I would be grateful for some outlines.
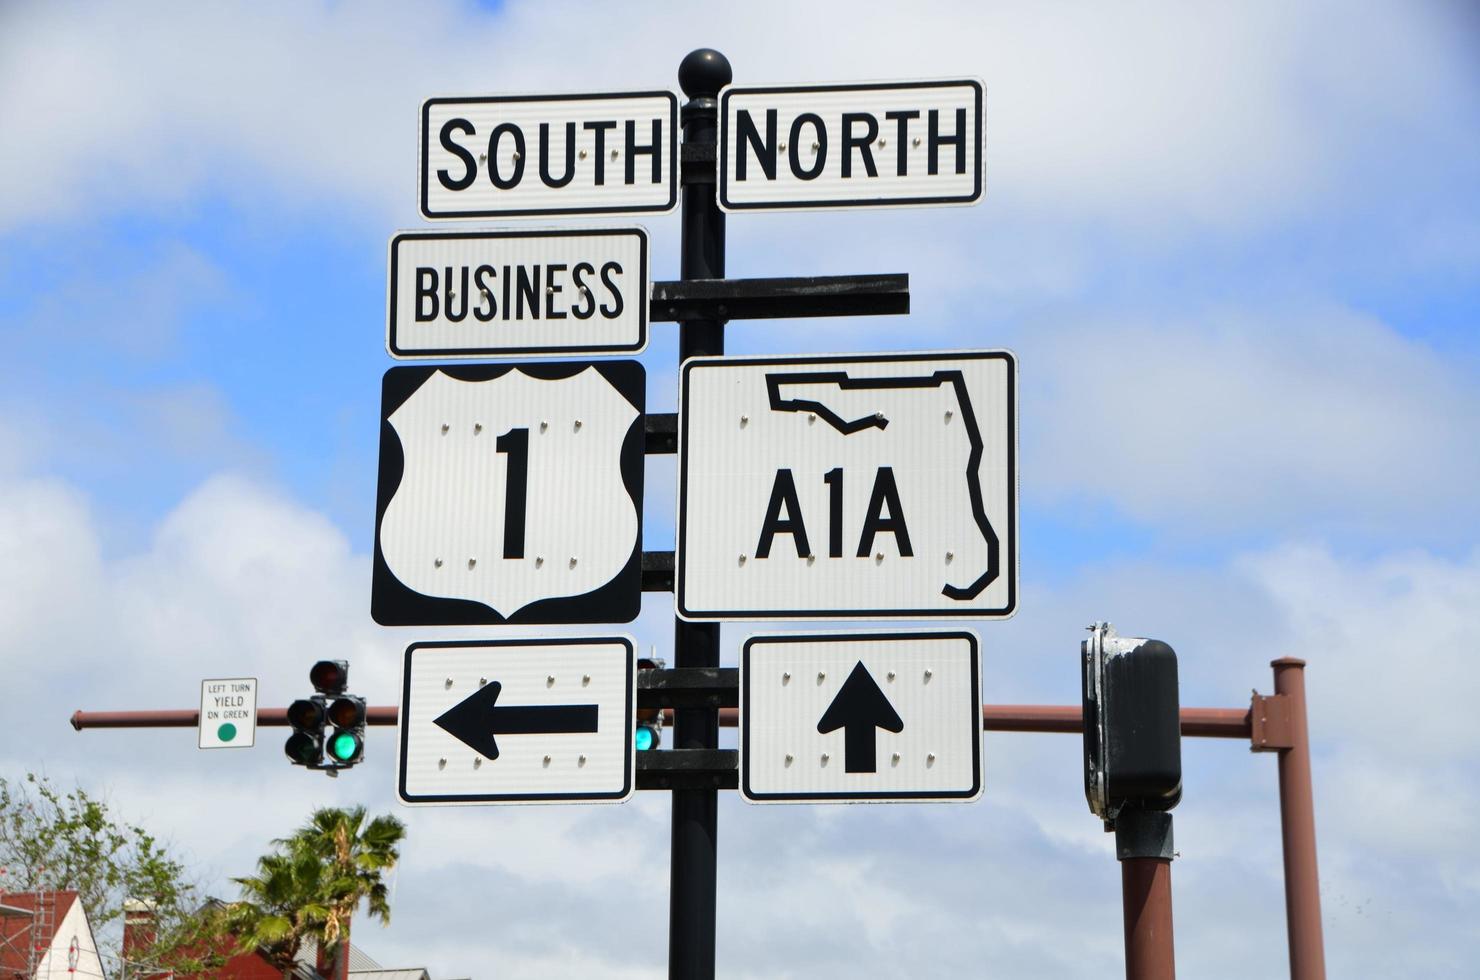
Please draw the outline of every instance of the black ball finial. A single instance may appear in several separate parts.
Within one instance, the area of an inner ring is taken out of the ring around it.
[[[678,71],[678,80],[683,91],[690,99],[713,98],[717,97],[719,90],[732,81],[733,77],[731,66],[727,58],[720,52],[710,48],[700,48],[689,53],[680,64]]]

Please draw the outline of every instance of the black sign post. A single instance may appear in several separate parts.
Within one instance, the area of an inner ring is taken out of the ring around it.
[[[717,98],[720,90],[733,79],[727,58],[713,49],[697,49],[684,58],[678,69],[679,83],[689,101],[682,106],[681,280],[722,279],[725,273],[725,217],[716,204]],[[711,788],[673,789],[670,888],[669,978],[709,980],[715,976],[717,882],[716,870],[717,790]],[[720,623],[688,623],[675,617],[674,645],[676,668],[718,668],[720,646]],[[718,711],[713,707],[675,709],[675,749],[718,749]],[[679,359],[724,353],[724,320],[688,319],[679,322]]]

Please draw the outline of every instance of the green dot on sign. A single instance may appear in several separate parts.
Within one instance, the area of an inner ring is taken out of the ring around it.
[[[237,729],[234,724],[227,722],[219,726],[217,734],[220,741],[229,742],[233,740],[237,734]]]

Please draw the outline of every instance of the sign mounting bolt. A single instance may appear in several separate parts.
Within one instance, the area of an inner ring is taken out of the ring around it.
[[[549,424],[547,420],[542,420],[539,427],[539,432],[544,433],[548,428]]]
[[[744,415],[742,414],[739,419],[739,423],[741,427],[745,427],[748,423],[749,419],[748,415]]]
[[[442,558],[439,557],[434,559],[434,567],[438,568],[442,567],[444,563]]]
[[[933,671],[929,668],[925,668],[923,675],[923,682],[928,683],[933,676]]]
[[[815,563],[815,554],[809,553],[806,557],[806,561],[809,566]]]
[[[946,410],[944,413],[944,423],[949,424],[952,419],[954,414],[952,410]]]
[[[582,686],[588,686],[591,681],[591,674],[583,674],[582,681]]]
[[[783,672],[782,677],[782,684],[785,685],[789,683],[791,678],[790,672]]]
[[[822,766],[826,766],[831,756],[827,753],[822,753],[820,757],[820,762]]]
[[[954,558],[954,553],[951,551],[947,551],[945,555],[945,562],[948,564],[952,562]]]
[[[587,761],[587,756],[583,754],[578,756],[578,766],[584,766]]]
[[[474,431],[475,435],[480,434],[483,428],[482,423],[475,422]]]
[[[818,141],[814,141],[811,145],[811,149],[815,152],[820,150],[820,144]]]
[[[610,151],[610,156],[612,160],[618,159],[619,151],[615,149]]]
[[[826,674],[822,671],[819,671],[817,675],[817,683],[820,684],[824,682]]]
[[[783,152],[787,150],[787,145],[784,141],[779,144],[779,150]]]
[[[809,424],[815,424],[817,417],[815,413],[808,413],[807,419]]]
[[[516,162],[522,158],[520,153],[517,151],[512,152],[512,160]]]
[[[901,753],[896,752],[891,755],[891,765],[897,766],[901,759]]]
[[[552,687],[554,684],[556,679],[554,675],[547,675],[546,684],[547,682],[547,687]]]
[[[542,567],[544,563],[544,558],[541,556],[536,556],[535,563],[536,568]]]
[[[784,764],[788,766],[792,765],[795,756],[791,753],[786,753],[784,757]]]
[[[912,146],[916,147],[920,146],[921,142],[921,137],[914,137],[912,140]]]
[[[582,422],[579,418],[573,422],[573,430],[578,432],[582,427]]]
[[[576,557],[572,556],[569,560],[569,568],[573,569],[577,566],[578,560]]]
[[[936,760],[936,754],[932,752],[927,754],[926,761],[927,768],[933,766]]]
[[[891,670],[886,673],[886,680],[891,682],[895,680],[896,676],[896,672]]]
[[[543,766],[548,767],[551,763],[552,760],[550,755],[544,755],[542,760]]]
[[[476,769],[480,768],[482,763],[482,757],[475,757],[473,760],[473,768]]]
[[[479,677],[479,688],[486,686],[487,682],[486,677]]]
[[[449,432],[450,428],[449,424],[445,422],[441,424],[440,430],[443,435],[445,435]]]
[[[881,563],[884,559],[884,554],[881,552],[876,552],[875,557],[876,564]]]
[[[446,677],[444,683],[444,688],[450,689],[453,685],[454,682],[452,677]]]
[[[472,570],[476,567],[477,562],[476,558],[468,558],[468,569]]]
[[[444,757],[438,759],[438,769],[445,769],[448,760]]]
[[[747,559],[745,554],[740,554],[738,557],[738,565],[742,566],[745,565]]]
[[[581,149],[578,153],[578,158],[582,160],[587,159],[588,153],[585,149]],[[548,762],[548,756],[546,761]]]
[[[480,162],[487,162],[487,154],[488,153],[484,152],[479,154],[479,158]]]

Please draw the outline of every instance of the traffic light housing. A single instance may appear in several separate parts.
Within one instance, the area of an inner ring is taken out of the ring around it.
[[[293,731],[285,743],[285,752],[294,765],[301,765],[313,768],[320,764],[324,746],[326,711],[326,699],[320,696],[296,700],[287,709],[287,718]]]
[[[1119,637],[1108,622],[1090,626],[1090,637],[1081,643],[1085,790],[1090,809],[1111,829],[1123,808],[1166,812],[1176,806],[1181,797],[1180,716],[1176,655],[1171,646],[1154,639]]]
[[[344,693],[348,685],[349,665],[345,660],[319,660],[310,668],[309,679],[316,693],[312,696],[294,701],[287,711],[288,721],[293,730],[284,745],[285,753],[293,764],[336,776],[338,770],[352,767],[362,759],[367,711],[365,698]]]
[[[363,753],[365,727],[367,710],[364,698],[351,695],[341,695],[329,705],[327,713],[328,723],[334,727],[325,744],[325,750],[329,764],[340,767],[352,766],[359,761]]]
[[[657,750],[661,744],[663,719],[663,709],[659,707],[644,708],[639,706],[636,710],[636,721],[634,733],[634,745],[638,752]],[[638,670],[649,670],[662,669],[664,661],[654,658],[638,658],[636,663]]]

